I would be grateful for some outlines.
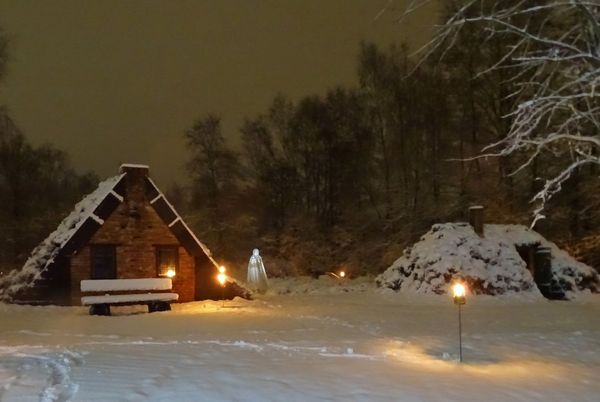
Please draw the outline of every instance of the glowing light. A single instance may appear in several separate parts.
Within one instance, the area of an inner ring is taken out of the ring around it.
[[[466,304],[466,290],[465,286],[461,283],[455,283],[452,287],[453,296],[453,300],[454,304],[458,306],[458,315],[459,349],[459,360],[462,364],[463,361],[462,344],[462,329],[461,310],[461,306]]]
[[[221,285],[222,286],[224,286],[226,281],[226,275],[224,273],[220,273],[217,275],[217,279]]]
[[[218,269],[219,273],[223,274],[226,270],[227,269],[223,266],[220,266]]]
[[[466,294],[466,290],[464,285],[460,283],[457,283],[453,285],[452,289],[454,298],[464,298]]]
[[[176,272],[174,268],[168,268],[168,269],[165,275],[169,278],[173,278],[176,274]]]
[[[343,270],[339,272],[339,276],[342,278],[344,278],[346,275],[345,270],[344,272]]]

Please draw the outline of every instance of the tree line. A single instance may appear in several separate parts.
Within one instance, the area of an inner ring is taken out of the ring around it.
[[[490,35],[486,25],[466,24],[451,37],[452,45],[435,46],[432,57],[414,58],[405,44],[383,48],[371,43],[362,43],[357,58],[357,86],[338,87],[318,95],[309,95],[295,101],[278,94],[264,112],[247,118],[239,129],[240,151],[226,142],[219,115],[209,114],[199,118],[184,135],[192,155],[187,166],[192,178],[187,191],[180,190],[174,196],[205,240],[219,254],[240,265],[253,246],[265,249],[266,261],[272,260],[271,273],[320,273],[342,266],[356,272],[380,272],[434,222],[465,220],[468,205],[485,204],[487,222],[530,224],[532,208],[530,202],[544,185],[544,180],[560,171],[558,160],[570,157],[546,149],[530,162],[528,148],[488,158],[477,157],[487,145],[503,141],[511,132],[511,114],[520,99],[511,95],[519,90],[521,83],[536,79],[526,70],[517,78],[510,69],[496,68],[516,39],[508,33]],[[598,172],[590,166],[578,168],[563,184],[565,190],[547,203],[547,219],[538,223],[535,228],[556,241],[570,242],[593,231],[599,219]],[[448,2],[441,17],[443,23],[459,10],[461,2]],[[533,18],[544,25],[544,15]]]
[[[383,48],[371,43],[361,43],[356,59],[356,86],[338,86],[325,92],[292,99],[280,93],[261,114],[247,117],[237,133],[223,133],[220,115],[208,112],[197,119],[183,135],[191,155],[186,166],[191,180],[171,187],[168,196],[218,258],[229,261],[232,267],[243,267],[253,247],[261,248],[271,275],[317,273],[342,267],[356,274],[383,270],[435,222],[464,221],[468,205],[485,204],[487,222],[530,224],[533,208],[530,202],[545,186],[545,178],[557,176],[573,155],[553,145],[543,149],[532,160],[527,145],[495,157],[479,158],[484,147],[494,143],[503,143],[511,134],[515,117],[511,113],[523,98],[513,96],[527,83],[536,83],[535,70],[526,69],[518,74],[498,63],[515,44],[514,36],[496,29],[491,36],[489,25],[465,23],[434,45],[428,58],[415,57],[405,44]],[[0,243],[0,269],[19,267],[33,247],[49,233],[80,198],[94,188],[98,180],[94,174],[79,174],[72,169],[65,153],[50,146],[35,147],[30,144],[4,108],[0,112],[0,224],[4,241]],[[600,203],[597,166],[578,166],[561,185],[563,190],[546,204],[546,219],[537,223],[535,228],[555,241],[569,243],[598,230]],[[463,9],[461,1],[446,1],[440,22],[474,19],[493,8],[493,0],[469,0],[474,9]],[[552,33],[579,25],[588,26],[573,12],[563,21],[549,23],[544,9],[526,21],[527,26],[540,26]],[[4,73],[8,52],[6,37],[0,34],[0,80]],[[517,25],[523,17],[519,11],[510,21]],[[527,2],[517,1],[504,4],[510,8]],[[597,158],[598,149],[593,147],[587,151]],[[239,138],[239,145],[225,141],[234,137]],[[564,111],[552,116],[560,119]],[[537,49],[527,47],[535,56]]]
[[[5,107],[0,108],[0,275],[6,274],[9,270],[20,267],[35,246],[48,235],[81,198],[83,194],[91,192],[99,181],[94,173],[79,174],[71,167],[67,154],[50,145],[34,146],[30,143],[14,121]],[[9,58],[9,47],[6,35],[0,31],[0,81],[4,78],[6,64]]]

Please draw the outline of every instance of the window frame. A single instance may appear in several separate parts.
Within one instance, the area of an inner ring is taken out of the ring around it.
[[[166,275],[166,271],[161,273],[161,251],[168,250],[174,253],[174,265],[175,275],[177,275],[179,268],[179,245],[167,244],[161,244],[159,245],[154,245],[155,253],[155,268],[157,277],[162,278],[170,278]]]

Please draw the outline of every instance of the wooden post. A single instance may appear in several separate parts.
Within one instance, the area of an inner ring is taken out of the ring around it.
[[[462,325],[461,308],[462,304],[458,304],[458,313],[459,333],[459,362],[462,363],[463,361],[462,342]]]
[[[474,230],[480,237],[484,237],[484,215],[483,217],[484,210],[484,206],[470,206],[469,209],[469,222],[471,226],[472,226]]]

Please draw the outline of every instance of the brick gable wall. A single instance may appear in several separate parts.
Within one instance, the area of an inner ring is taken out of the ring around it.
[[[71,257],[70,265],[71,275],[71,304],[79,306],[81,297],[80,286],[80,281],[84,279],[90,279],[91,269],[91,246],[98,244],[111,244],[116,246],[117,279],[143,278],[157,278],[156,255],[155,246],[163,246],[167,245],[178,246],[179,254],[179,263],[176,275],[173,279],[173,291],[179,294],[179,302],[193,301],[195,297],[195,270],[194,259],[179,243],[168,227],[161,219],[146,198],[143,178],[147,172],[139,171],[127,172],[126,193],[124,200],[111,215],[107,218],[102,226],[92,237],[88,244]]]

